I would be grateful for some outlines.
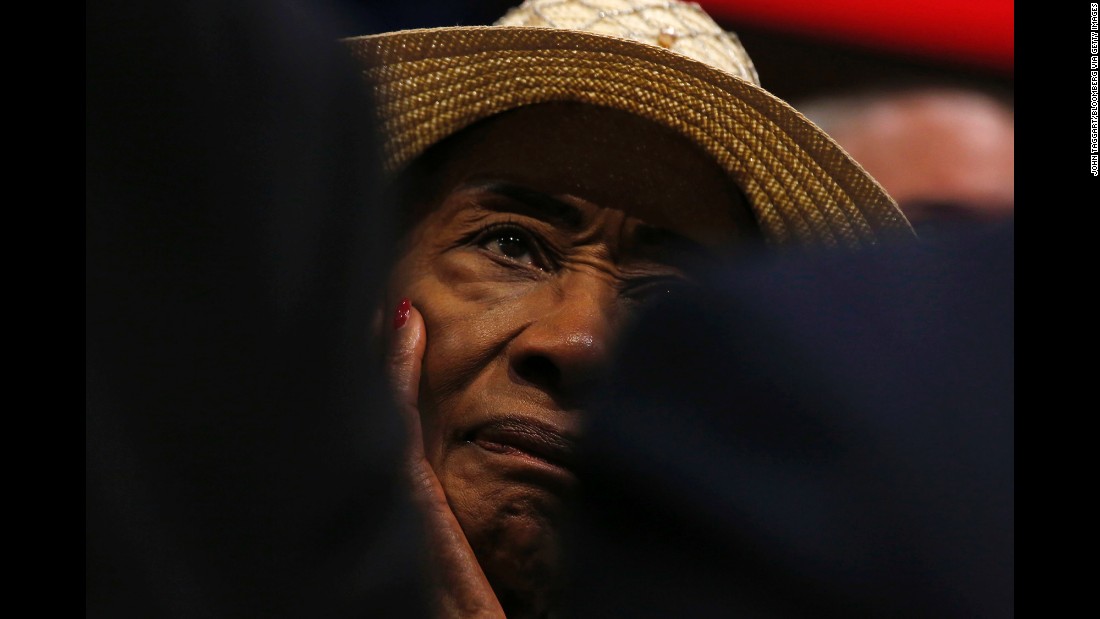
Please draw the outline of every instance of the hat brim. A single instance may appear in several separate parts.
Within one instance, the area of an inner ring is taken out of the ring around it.
[[[767,239],[772,242],[849,247],[872,245],[888,237],[913,236],[912,228],[891,197],[830,137],[786,103],[756,85],[701,62],[660,47],[593,33],[545,28],[481,26],[412,30],[344,39],[372,87],[381,127],[387,170],[397,171],[438,141],[482,119],[525,105],[549,102],[573,101],[623,110],[669,127],[707,151],[744,192]]]

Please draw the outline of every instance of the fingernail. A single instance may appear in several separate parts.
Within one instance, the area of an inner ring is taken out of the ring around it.
[[[408,319],[411,311],[411,304],[408,298],[404,298],[400,302],[396,310],[393,321],[393,328],[396,330],[404,326]]]

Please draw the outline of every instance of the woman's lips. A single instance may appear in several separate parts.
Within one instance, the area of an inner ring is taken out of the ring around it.
[[[541,422],[519,418],[507,418],[489,422],[478,427],[471,435],[471,442],[488,451],[503,454],[531,458],[572,473],[576,458],[575,441],[562,430]]]

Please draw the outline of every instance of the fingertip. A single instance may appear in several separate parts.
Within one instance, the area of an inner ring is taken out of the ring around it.
[[[411,302],[407,297],[400,300],[393,317],[393,326],[394,330],[398,330],[406,325],[412,310]]]
[[[397,402],[411,409],[415,409],[422,362],[425,350],[424,325],[422,316],[406,297],[398,304],[395,316],[395,328],[390,346],[389,359],[389,372]]]
[[[419,331],[424,331],[424,326],[423,317],[417,308],[410,303],[405,328],[408,328]]]
[[[404,297],[396,308],[393,321],[394,331],[394,346],[397,354],[415,353],[422,345],[424,326],[422,315],[411,303],[410,299]]]

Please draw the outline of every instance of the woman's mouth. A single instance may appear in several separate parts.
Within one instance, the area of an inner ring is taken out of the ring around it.
[[[486,451],[526,460],[532,467],[555,469],[572,477],[577,453],[575,441],[564,431],[539,421],[521,418],[506,418],[488,422],[476,428],[469,436],[468,440]]]

